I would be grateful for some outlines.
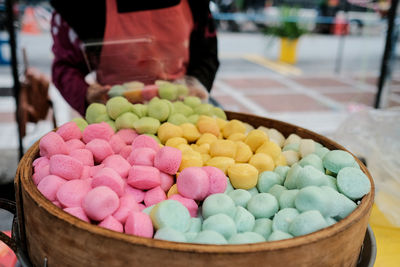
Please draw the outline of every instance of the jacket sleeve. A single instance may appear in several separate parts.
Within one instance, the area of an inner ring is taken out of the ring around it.
[[[217,45],[217,38],[215,26],[209,7],[209,1],[203,1],[195,0],[189,2],[191,6],[194,22],[194,29],[190,38],[190,58],[187,71],[187,75],[194,76],[210,91],[212,87],[219,65]]]
[[[52,65],[52,80],[54,84],[71,107],[78,111],[82,115],[84,116],[87,103],[86,102],[86,94],[88,85],[85,81],[85,76],[89,73],[88,68],[85,62],[82,50],[80,46],[80,41],[75,33],[61,17],[58,13],[53,13],[51,24],[51,32],[53,39],[53,45],[52,50],[54,55],[54,59]]]

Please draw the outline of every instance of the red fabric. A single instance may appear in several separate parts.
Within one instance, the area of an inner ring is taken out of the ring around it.
[[[190,35],[193,29],[193,19],[189,5],[187,0],[183,0],[177,5],[172,7],[153,10],[123,13],[118,13],[115,0],[106,0],[106,25],[100,62],[97,72],[97,78],[100,84],[106,84],[110,85],[127,82],[135,80],[140,80],[146,83],[151,83],[158,79],[166,79],[171,80],[180,78],[185,74],[189,60],[189,47]]]

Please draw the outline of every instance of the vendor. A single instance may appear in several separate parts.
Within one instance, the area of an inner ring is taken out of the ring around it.
[[[187,79],[198,82],[195,90],[210,91],[219,65],[217,54],[217,39],[213,20],[209,8],[209,0],[155,0],[139,1],[105,0],[66,1],[60,0],[52,0],[51,3],[55,10],[51,24],[51,31],[54,42],[53,47],[54,59],[52,67],[52,81],[69,104],[83,116],[87,105],[93,102],[104,102],[107,92],[112,85],[137,80],[148,84],[158,79],[172,80]],[[88,84],[85,79],[92,69],[96,70],[96,83]]]

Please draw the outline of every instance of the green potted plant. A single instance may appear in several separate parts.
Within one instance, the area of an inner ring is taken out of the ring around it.
[[[265,35],[271,35],[280,38],[281,47],[279,60],[283,62],[291,64],[295,64],[297,60],[297,48],[298,40],[303,34],[307,33],[307,30],[299,25],[298,18],[299,20],[299,10],[300,9],[286,6],[281,6],[279,9],[279,20],[277,24],[268,26],[262,30]]]

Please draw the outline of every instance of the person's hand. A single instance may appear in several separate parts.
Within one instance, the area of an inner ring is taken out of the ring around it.
[[[108,85],[103,86],[97,83],[92,83],[94,84],[89,85],[86,95],[86,100],[89,104],[94,103],[101,103],[105,104],[106,103],[108,99],[108,95],[107,94],[110,89],[110,86]]]

